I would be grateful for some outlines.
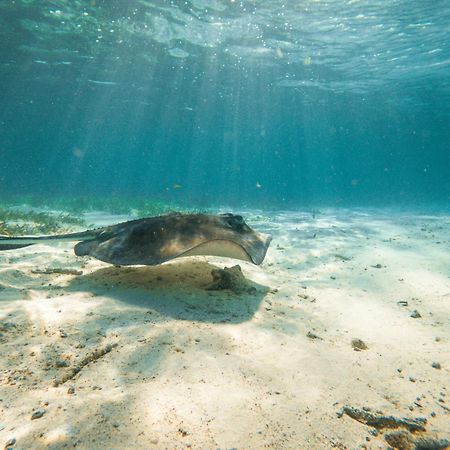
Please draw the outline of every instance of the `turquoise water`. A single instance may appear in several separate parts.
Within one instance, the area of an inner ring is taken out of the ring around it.
[[[449,206],[450,192],[450,4],[446,1],[391,0],[307,1],[250,0],[134,1],[60,1],[0,1],[0,192],[2,196],[33,194],[44,201],[55,197],[78,196],[136,197],[206,206],[223,204],[235,207],[370,206]]]

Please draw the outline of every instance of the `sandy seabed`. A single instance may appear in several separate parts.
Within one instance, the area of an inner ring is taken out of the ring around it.
[[[387,448],[386,435],[396,430],[367,425],[341,412],[346,405],[372,414],[426,420],[426,432],[410,434],[398,448],[415,448],[413,441],[421,436],[450,440],[450,216],[443,214],[414,214],[389,210],[337,210],[310,213],[277,211],[250,222],[256,230],[273,233],[273,241],[263,266],[210,257],[181,258],[157,267],[114,267],[93,259],[75,257],[70,244],[40,245],[0,253],[0,447],[10,445],[13,449],[66,448],[97,449],[328,449]],[[207,290],[213,268],[231,267],[238,262],[252,289],[245,293]]]

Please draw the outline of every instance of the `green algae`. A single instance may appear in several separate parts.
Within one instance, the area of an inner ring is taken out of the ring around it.
[[[48,209],[66,212],[76,216],[80,216],[87,212],[98,211],[137,217],[155,216],[171,212],[205,212],[205,208],[192,207],[169,201],[144,197],[120,196],[95,196],[83,197],[79,196],[71,197],[58,197],[44,198],[33,195],[21,195],[8,198],[3,201],[5,206],[9,206],[26,205],[24,206],[40,209]]]
[[[66,213],[57,213],[28,210],[23,210],[15,208],[0,207],[0,234],[7,235],[27,235],[48,234],[68,232],[86,225],[84,220]]]

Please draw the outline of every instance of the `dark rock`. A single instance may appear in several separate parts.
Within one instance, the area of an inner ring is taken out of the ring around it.
[[[414,310],[410,315],[410,317],[415,318],[420,318],[422,317],[420,313],[416,310]]]
[[[205,289],[210,290],[230,290],[236,294],[249,293],[253,293],[257,290],[255,287],[250,285],[249,281],[245,278],[239,265],[236,265],[230,268],[226,267],[223,269],[213,269],[211,272],[213,278],[213,282]]]

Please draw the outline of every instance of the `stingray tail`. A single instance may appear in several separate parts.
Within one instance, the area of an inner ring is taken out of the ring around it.
[[[29,243],[25,243],[19,244],[20,243],[15,244],[9,243],[4,243],[0,241],[0,251],[6,250],[10,250],[23,248],[29,246],[34,244]]]
[[[91,231],[83,231],[85,232],[63,234],[61,235],[37,236],[12,236],[0,235],[0,251],[18,249],[26,247],[37,243],[48,244],[53,242],[70,241],[80,241],[89,240],[95,238],[95,234]]]

